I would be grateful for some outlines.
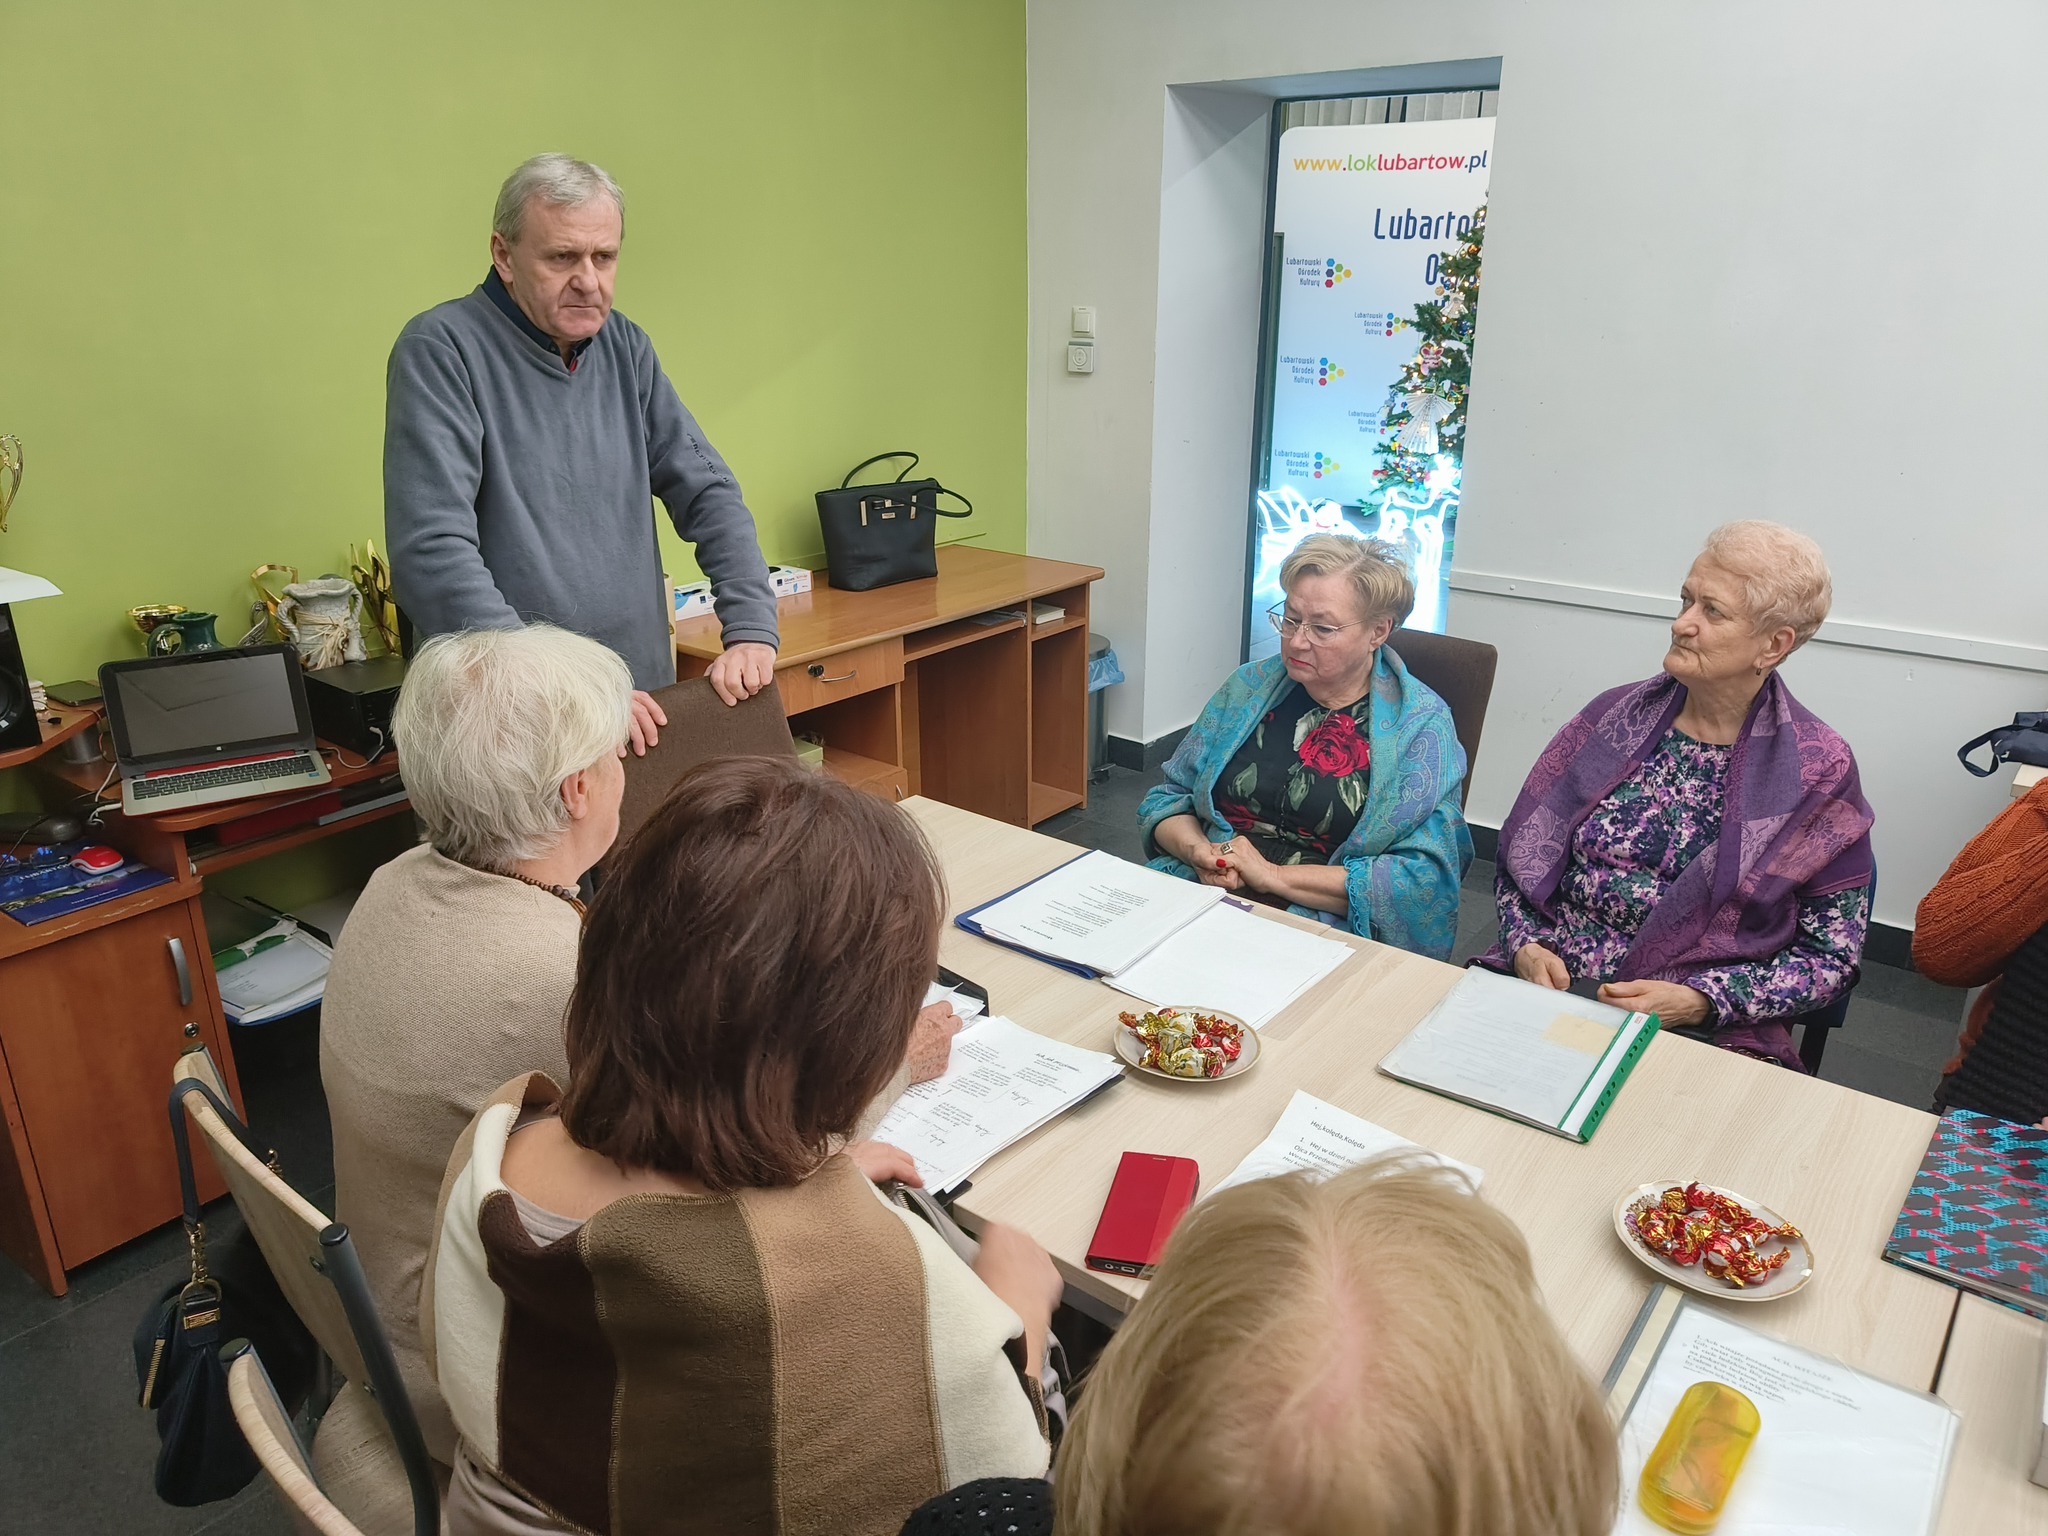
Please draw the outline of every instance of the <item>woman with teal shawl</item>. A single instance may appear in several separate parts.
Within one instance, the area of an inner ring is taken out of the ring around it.
[[[1388,545],[1337,534],[1304,539],[1281,569],[1287,602],[1270,615],[1283,640],[1280,654],[1241,666],[1212,697],[1138,810],[1151,867],[1201,880],[1419,954],[1447,960],[1456,940],[1461,880],[1474,852],[1460,804],[1466,761],[1445,702],[1412,676],[1385,640],[1412,608],[1413,584]]]

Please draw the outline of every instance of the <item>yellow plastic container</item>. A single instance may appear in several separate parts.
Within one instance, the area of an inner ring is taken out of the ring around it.
[[[1720,1382],[1701,1381],[1687,1389],[1645,1465],[1639,1486],[1640,1507],[1655,1524],[1680,1536],[1706,1536],[1718,1524],[1761,1423],[1757,1408],[1744,1394]]]

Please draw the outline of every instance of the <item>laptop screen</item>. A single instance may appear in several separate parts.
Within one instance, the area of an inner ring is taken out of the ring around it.
[[[157,667],[109,668],[107,675],[117,689],[128,758],[146,759],[290,737],[300,730],[288,668],[296,663],[281,649],[255,654],[227,652],[207,656],[206,661]]]

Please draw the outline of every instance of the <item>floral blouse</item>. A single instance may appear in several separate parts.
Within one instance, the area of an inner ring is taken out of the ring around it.
[[[1302,685],[1296,682],[1269,710],[1217,779],[1214,796],[1215,809],[1269,861],[1278,864],[1326,863],[1351,835],[1365,804],[1370,782],[1370,694],[1335,712],[1317,705]]]
[[[1730,747],[1699,742],[1673,728],[1631,778],[1616,787],[1574,832],[1571,855],[1547,917],[1530,904],[1504,871],[1496,883],[1503,953],[1511,957],[1524,943],[1537,942],[1559,955],[1574,978],[1618,980],[1623,959],[1654,907],[1692,859],[1719,839]],[[1708,998],[1720,1028],[1746,1020],[1784,1020],[1826,1006],[1850,986],[1857,972],[1870,912],[1871,888],[1865,885],[1799,903],[1797,937],[1769,961],[1725,965],[1697,972],[1684,980]]]

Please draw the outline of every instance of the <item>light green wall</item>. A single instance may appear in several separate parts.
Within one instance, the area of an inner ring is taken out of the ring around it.
[[[1021,551],[1024,537],[1025,146],[1023,0],[648,0],[607,4],[208,0],[170,5],[79,0],[17,0],[0,11],[0,429],[25,439],[29,470],[0,562],[49,576],[66,594],[16,609],[32,673],[59,681],[140,649],[123,610],[152,600],[220,611],[224,637],[246,625],[249,570],[271,560],[314,574],[342,568],[350,542],[380,536],[383,365],[404,320],[481,280],[496,185],[526,154],[562,148],[607,166],[630,198],[617,306],[649,331],[676,386],[739,474],[772,561],[819,550],[812,492],[873,451],[913,446],[935,474],[973,496],[984,543]],[[664,521],[671,572],[695,575]]]

